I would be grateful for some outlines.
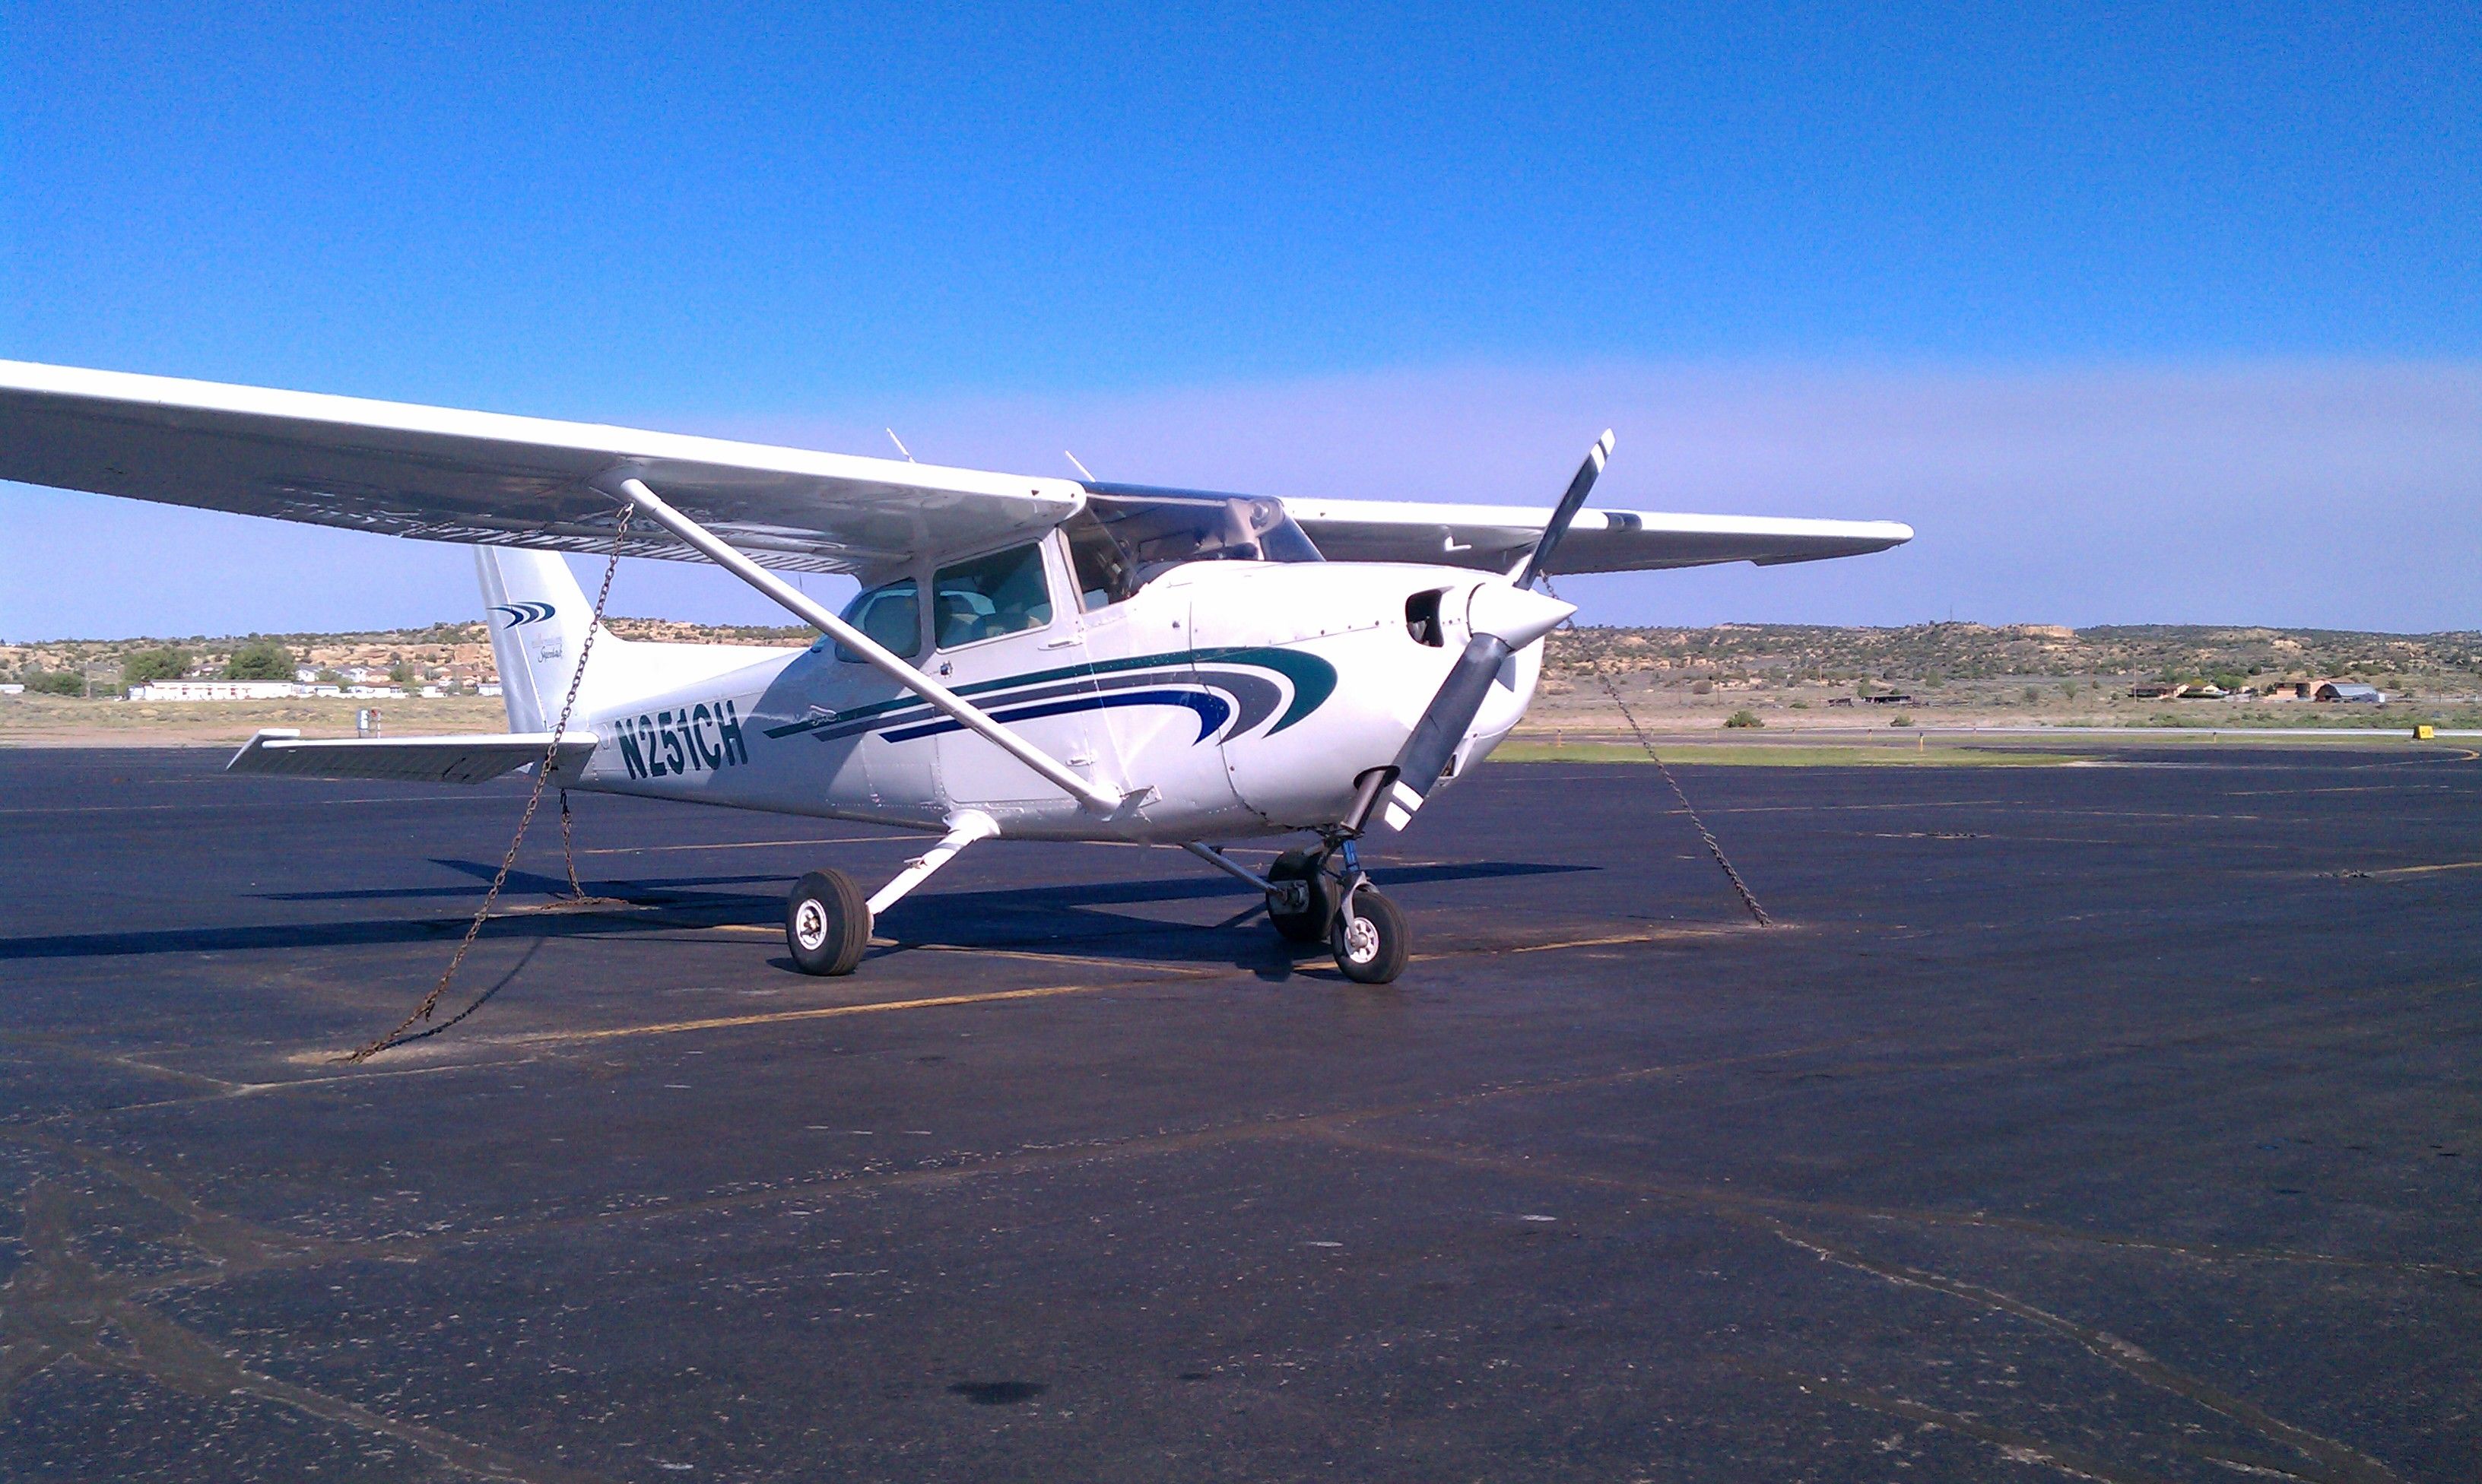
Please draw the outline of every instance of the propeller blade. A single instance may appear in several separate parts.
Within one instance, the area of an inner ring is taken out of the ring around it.
[[[1546,595],[1493,581],[1475,587],[1468,600],[1468,622],[1472,637],[1401,749],[1392,768],[1393,776],[1370,802],[1381,804],[1383,817],[1391,829],[1401,830],[1436,785],[1477,716],[1502,665],[1514,652],[1540,639],[1574,612],[1573,606]],[[1367,817],[1368,803],[1362,803],[1356,815]],[[1358,829],[1363,820],[1358,818],[1350,822]]]
[[[1519,588],[1530,588],[1546,568],[1549,558],[1578,512],[1607,462],[1615,444],[1614,433],[1607,429],[1588,453],[1515,583]]]
[[[1590,449],[1522,567],[1508,583],[1488,582],[1472,589],[1467,600],[1470,639],[1389,768],[1372,769],[1357,777],[1356,799],[1341,825],[1359,834],[1375,807],[1391,829],[1402,830],[1439,781],[1476,718],[1503,664],[1517,651],[1540,639],[1575,611],[1573,606],[1533,590],[1551,555],[1583,506],[1614,448],[1614,433],[1607,429]]]

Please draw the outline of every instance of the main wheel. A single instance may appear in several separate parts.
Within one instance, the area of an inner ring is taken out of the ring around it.
[[[786,939],[793,960],[804,973],[816,976],[842,976],[852,973],[862,957],[870,936],[871,917],[865,897],[850,877],[836,870],[814,871],[802,878],[787,899]]]
[[[1348,977],[1361,983],[1378,984],[1392,981],[1406,966],[1410,950],[1408,926],[1399,908],[1377,891],[1366,887],[1353,897],[1350,920],[1339,912],[1331,930],[1330,942],[1338,969]]]
[[[1319,853],[1307,847],[1282,852],[1268,870],[1268,879],[1281,885],[1304,882],[1303,904],[1297,911],[1281,907],[1276,894],[1269,894],[1268,917],[1280,935],[1291,943],[1318,943],[1327,937],[1333,898],[1328,882],[1322,873]]]

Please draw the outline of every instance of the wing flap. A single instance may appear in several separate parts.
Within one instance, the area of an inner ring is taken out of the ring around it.
[[[621,428],[0,360],[0,479],[429,539],[609,552],[617,508],[586,482],[614,468],[631,467],[672,503],[768,566],[859,573],[928,548],[961,548],[1042,534],[1067,515],[1083,496],[1074,482]],[[652,526],[635,529],[624,550],[635,556],[694,560],[697,554]]]
[[[270,729],[257,732],[227,764],[226,772],[251,775],[411,782],[477,784],[541,761],[553,741],[550,733],[302,740],[298,731]],[[562,736],[556,772],[571,776],[591,756],[598,743],[594,734],[570,731]]]
[[[1590,509],[1580,511],[1548,566],[1556,574],[1662,569],[1738,561],[1768,565],[1866,554],[1905,543],[1914,533],[1902,523]],[[1287,509],[1330,560],[1439,563],[1505,572],[1529,553],[1552,514],[1548,508],[1406,502],[1287,500]]]

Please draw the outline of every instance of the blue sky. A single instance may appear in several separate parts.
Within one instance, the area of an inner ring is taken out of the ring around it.
[[[698,430],[766,434],[867,452],[892,420],[923,455],[1058,471],[1065,442],[1108,475],[1315,492],[1549,500],[1594,431],[1620,428],[1610,502],[1914,520],[1924,539],[1897,558],[1825,567],[1615,579],[1592,586],[1588,615],[1627,620],[2011,618],[2078,622],[2199,618],[2427,628],[2482,624],[2482,461],[2466,428],[2482,405],[2482,23],[2472,7],[1964,8],[990,8],[314,10],[0,3],[0,355]],[[426,621],[474,608],[460,552],[0,486],[0,636],[272,629]],[[703,575],[631,563],[621,607],[755,616],[748,600]],[[2285,563],[2304,538],[2355,551],[2349,569],[2307,577]],[[2114,567],[2170,538],[2196,554],[2142,582]]]

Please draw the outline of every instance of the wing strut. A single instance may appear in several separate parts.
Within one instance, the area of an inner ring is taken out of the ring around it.
[[[1124,801],[1121,793],[1088,780],[816,603],[662,500],[635,474],[616,473],[595,481],[594,488],[617,501],[635,501],[638,510],[739,578],[965,727],[981,735],[1093,810],[1109,814]]]

